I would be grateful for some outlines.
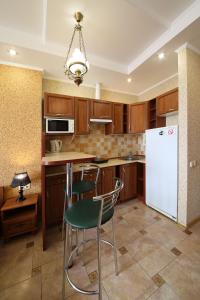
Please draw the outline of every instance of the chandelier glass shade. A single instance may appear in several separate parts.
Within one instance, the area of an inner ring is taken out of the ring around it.
[[[89,68],[89,64],[86,55],[85,47],[82,32],[82,27],[80,24],[83,18],[83,16],[80,12],[76,12],[78,13],[75,13],[75,18],[77,22],[77,24],[75,25],[69,48],[67,55],[65,66],[65,73],[68,77],[69,79],[74,81],[78,86],[83,82],[83,77],[86,72],[87,74],[87,72]],[[75,37],[76,34],[78,37],[78,47],[74,48],[73,53],[72,50],[72,45],[74,41]]]

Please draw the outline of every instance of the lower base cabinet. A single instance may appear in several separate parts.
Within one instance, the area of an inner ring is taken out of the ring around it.
[[[130,163],[119,166],[114,166],[102,168],[100,173],[98,185],[97,190],[99,195],[111,192],[115,186],[115,182],[114,178],[117,177],[121,178],[124,183],[124,187],[120,194],[118,202],[121,202],[135,198],[138,196],[142,201],[145,201],[145,184],[144,180],[145,176],[145,165],[140,163]],[[46,218],[48,226],[56,224],[61,223],[63,214],[64,198],[64,193],[66,178],[65,174],[56,175],[50,176],[46,178]],[[83,194],[83,199],[90,199],[95,195],[95,191],[94,191]],[[78,172],[73,175],[74,180],[80,179],[80,172]],[[76,201],[76,196],[74,196],[72,201]]]
[[[115,181],[114,179],[116,175],[116,167],[112,166],[114,167],[110,167],[102,168],[101,171],[101,194],[109,193],[110,192],[114,190],[115,185]]]
[[[143,163],[138,162],[137,165],[137,198],[143,202],[143,203],[147,203],[145,201],[145,164]]]
[[[123,165],[122,165],[118,167],[117,176],[119,176],[122,180],[124,183],[124,187],[120,194],[119,200],[122,202],[131,199],[135,198],[137,195],[137,180],[136,182],[137,176],[137,163],[131,163]]]

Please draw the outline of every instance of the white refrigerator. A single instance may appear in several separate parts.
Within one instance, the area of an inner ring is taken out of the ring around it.
[[[178,175],[178,126],[170,126],[168,127],[158,128],[154,129],[146,130],[146,204],[151,207],[167,216],[172,219],[176,221],[177,219],[177,209]]]

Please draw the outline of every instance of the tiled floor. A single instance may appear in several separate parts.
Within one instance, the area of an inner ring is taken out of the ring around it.
[[[184,232],[182,228],[163,216],[151,209],[136,200],[133,200],[116,207],[116,232],[119,266],[120,271],[119,275],[115,277],[112,249],[104,244],[102,248],[103,256],[102,260],[103,270],[103,300],[142,300],[146,299],[153,300],[195,300],[200,299],[200,222],[195,225],[188,231]],[[63,248],[60,231],[57,227],[50,230],[48,238],[49,246],[48,251],[42,252],[41,231],[34,236],[29,235],[13,239],[5,245],[0,245],[0,300],[23,300],[27,299],[34,300],[61,300]],[[92,244],[86,247],[85,255],[81,255],[75,259],[73,267],[70,272],[73,279],[83,287],[96,288],[97,272],[96,247]],[[76,293],[66,284],[67,300],[97,299],[97,296],[84,296]],[[103,228],[102,235],[108,239],[111,227],[108,222]],[[94,236],[95,231],[87,231],[87,237]]]

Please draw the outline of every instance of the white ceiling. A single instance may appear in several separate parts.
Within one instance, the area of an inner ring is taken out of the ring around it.
[[[83,83],[93,85],[97,82],[101,82],[104,88],[137,94],[157,83],[171,76],[177,72],[177,57],[174,50],[182,44],[188,42],[192,43],[195,47],[200,49],[200,38],[197,34],[200,30],[200,0],[100,0],[33,0],[0,0],[0,60],[13,62],[43,68],[45,76],[64,80],[63,66],[74,24],[73,13],[78,10],[84,14],[83,31],[87,54],[91,67]],[[12,59],[8,54],[8,50],[11,46],[16,48],[18,55]],[[157,53],[162,50],[166,51],[166,59],[158,62]],[[128,84],[126,80],[129,75],[133,78],[132,83]]]

